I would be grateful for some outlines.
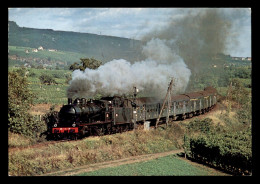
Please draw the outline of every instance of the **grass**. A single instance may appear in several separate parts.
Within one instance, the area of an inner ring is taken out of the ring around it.
[[[139,130],[132,131],[119,134],[108,135],[100,137],[90,137],[73,142],[61,142],[32,148],[28,148],[14,151],[10,151],[8,156],[9,162],[9,174],[13,176],[30,176],[39,175],[71,168],[72,169],[80,166],[126,158],[133,156],[170,151],[182,148],[183,144],[183,137],[186,123],[183,122],[179,123],[173,122],[165,129],[163,128],[153,129],[149,131]],[[171,165],[175,165],[177,167],[180,160],[175,160],[178,158],[165,158],[169,160],[159,163],[155,162],[144,166],[143,170],[147,170],[147,173],[137,170],[137,173],[130,172],[126,175],[154,175],[154,173],[157,175],[182,175],[186,171],[188,175],[203,175],[206,173],[196,173],[190,170],[191,166],[180,164],[183,169],[172,171]],[[239,128],[236,121],[229,125],[229,121],[237,119],[233,116],[224,118],[223,116],[217,118],[226,126]],[[156,167],[154,172],[152,166],[161,168],[160,173]],[[117,175],[114,171],[108,172],[112,175]],[[128,170],[132,170],[130,168],[136,166],[128,166]],[[19,143],[12,143],[14,145],[19,145]],[[13,136],[18,140],[17,135]],[[121,167],[117,170],[123,170]],[[12,141],[8,141],[10,145]]]
[[[43,69],[29,68],[31,69],[27,69],[27,77],[29,84],[29,88],[36,96],[35,103],[40,104],[38,103],[44,104],[42,103],[55,104],[66,104],[67,100],[66,91],[69,84],[66,83],[66,76],[71,74],[71,71],[67,70],[53,70]],[[59,84],[56,85],[53,84],[49,85],[45,85],[41,84],[39,78],[42,74],[46,74],[50,76],[53,76],[54,80]],[[10,72],[11,71],[15,69],[12,67],[9,67]]]
[[[30,84],[29,87],[33,93],[37,95],[37,98],[35,99],[35,103],[40,103],[57,104],[66,104],[67,102],[67,98],[66,94],[67,86],[65,85],[46,85],[34,84]]]
[[[162,152],[180,149],[180,144],[176,139],[182,132],[173,133],[176,126],[172,126],[165,130],[160,129],[148,131],[138,130],[128,132],[121,134],[117,134],[98,137],[90,137],[74,142],[62,142],[54,144],[44,145],[45,146],[31,148],[9,152],[9,174],[17,176],[27,176],[38,175],[46,173],[79,166],[113,160],[145,154]]]
[[[31,145],[33,142],[31,138],[23,136],[22,135],[10,132],[8,132],[8,146],[11,147],[23,147]]]
[[[188,162],[182,159],[175,155],[170,155],[163,157],[159,158],[148,161],[131,164],[127,164],[115,167],[113,167],[101,169],[94,171],[77,174],[77,176],[199,176],[216,175],[220,173],[213,173],[206,169],[201,167],[195,166]]]
[[[57,61],[67,62],[68,64],[72,64],[73,62],[80,61],[80,58],[83,58],[87,56],[84,54],[73,52],[65,51],[61,51],[51,52],[47,50],[44,50],[36,52],[32,52],[33,48],[28,47],[12,46],[8,46],[10,56],[11,55],[17,55],[24,58],[36,58],[45,59],[47,60],[51,58],[52,63],[54,63]],[[29,50],[30,53],[25,53],[25,50]]]

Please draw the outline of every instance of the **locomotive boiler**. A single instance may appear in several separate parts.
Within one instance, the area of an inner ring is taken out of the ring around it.
[[[202,91],[171,96],[171,103],[166,106],[162,106],[162,100],[160,99],[150,97],[136,98],[136,89],[133,98],[126,98],[117,96],[111,97],[104,97],[99,100],[87,100],[84,98],[76,98],[73,103],[71,98],[68,99],[68,104],[62,106],[58,114],[58,120],[51,126],[51,135],[56,138],[68,137],[74,139],[78,137],[82,137],[92,135],[100,135],[109,134],[127,131],[135,128],[139,124],[149,121],[152,127],[154,125],[160,113],[161,117],[161,120],[165,120],[167,116],[173,120],[189,118],[195,115],[199,115],[208,111],[216,105],[217,101],[217,92],[215,88],[211,87],[207,87]]]

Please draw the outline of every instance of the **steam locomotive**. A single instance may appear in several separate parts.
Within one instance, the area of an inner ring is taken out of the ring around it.
[[[109,134],[127,131],[136,128],[138,124],[143,123],[148,121],[152,127],[155,123],[161,110],[161,120],[165,120],[167,116],[175,121],[177,118],[181,119],[190,118],[195,115],[199,115],[212,109],[217,104],[217,92],[215,88],[211,87],[207,87],[202,91],[171,96],[171,103],[164,107],[162,105],[162,100],[150,97],[136,98],[137,90],[135,90],[133,98],[126,98],[117,96],[111,97],[104,97],[99,100],[87,100],[84,98],[76,98],[72,104],[72,98],[68,98],[68,104],[62,106],[58,114],[58,120],[51,125],[50,132],[51,136],[56,139],[66,137],[73,139],[78,139],[76,138],[92,135],[100,135]]]

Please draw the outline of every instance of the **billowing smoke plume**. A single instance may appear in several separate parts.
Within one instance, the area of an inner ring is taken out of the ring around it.
[[[169,22],[168,26],[152,31],[141,39],[146,42],[142,52],[145,59],[132,64],[124,59],[117,60],[113,60],[101,66],[96,70],[87,69],[83,72],[78,70],[73,72],[71,81],[67,93],[69,97],[91,97],[98,93],[104,95],[112,96],[115,95],[132,94],[134,85],[143,92],[162,97],[165,95],[171,77],[176,78],[175,82],[174,93],[184,92],[188,84],[191,73],[190,69],[197,74],[202,73],[204,68],[214,56],[219,53],[225,53],[227,46],[227,41],[235,44],[234,40],[230,40],[231,24],[231,17],[227,15],[226,11],[219,9],[182,9],[179,15],[173,14]]]
[[[209,59],[210,59],[220,53],[225,53],[228,45],[232,44],[236,44],[235,40],[230,40],[230,35],[232,27],[232,20],[230,16],[225,9],[214,8],[204,9],[198,9],[182,9],[178,12],[172,15],[172,17],[169,21],[168,25],[162,29],[154,30],[147,34],[142,38],[144,41],[148,41],[153,38],[156,38],[168,40],[175,40],[175,44],[171,45],[171,49],[175,50],[176,53],[184,59],[184,61],[192,71],[197,73],[202,72],[204,66],[208,63]]]
[[[151,39],[143,48],[143,53],[146,58],[145,60],[136,62],[133,64],[123,59],[113,60],[101,66],[96,70],[92,70],[87,68],[84,72],[77,70],[72,73],[72,78],[67,93],[68,97],[83,97],[87,98],[92,97],[96,94],[102,94],[103,96],[124,95],[128,95],[133,93],[133,86],[137,87],[142,92],[157,96],[162,97],[166,94],[167,88],[171,78],[172,77],[176,78],[175,83],[174,92],[183,92],[187,86],[191,73],[181,57],[174,52],[170,47],[176,43],[172,40]]]

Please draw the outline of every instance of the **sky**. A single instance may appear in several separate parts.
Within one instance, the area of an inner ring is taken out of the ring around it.
[[[140,39],[152,30],[158,30],[163,29],[168,25],[170,21],[179,19],[184,16],[190,10],[187,8],[9,8],[8,15],[10,21],[15,21],[20,27],[24,27],[44,29],[50,29],[64,31],[69,31],[86,33],[90,33],[136,39]],[[237,41],[236,46],[229,50],[227,54],[239,57],[251,57],[251,8],[224,8],[224,10],[231,20],[234,28],[232,30],[231,36],[236,38]],[[200,11],[200,8],[190,8],[196,11]]]

